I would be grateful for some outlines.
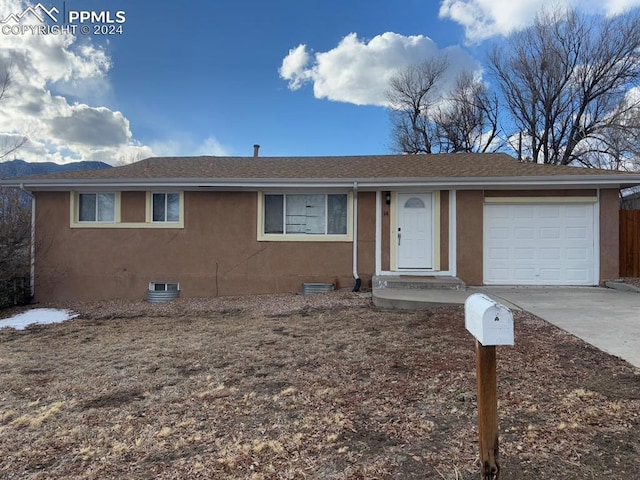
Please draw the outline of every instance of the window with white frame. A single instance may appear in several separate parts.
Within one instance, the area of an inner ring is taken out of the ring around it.
[[[78,196],[78,222],[115,222],[115,206],[116,204],[115,193],[80,193]]]
[[[347,226],[348,220],[348,194],[322,194],[314,193],[312,194],[265,194],[263,202],[264,214],[264,234],[301,235],[346,235],[348,230]]]
[[[180,193],[152,193],[152,222],[180,222]]]

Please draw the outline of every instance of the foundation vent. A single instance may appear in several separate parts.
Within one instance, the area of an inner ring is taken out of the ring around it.
[[[334,290],[335,286],[333,283],[303,283],[303,287],[302,291],[303,295],[329,292]]]
[[[153,281],[149,283],[146,300],[151,303],[156,303],[170,301],[179,298],[180,295],[179,282],[161,282]]]

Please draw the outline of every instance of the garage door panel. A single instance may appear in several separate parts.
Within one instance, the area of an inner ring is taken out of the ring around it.
[[[494,264],[501,260],[507,260],[508,262],[509,256],[509,248],[491,248],[489,252],[488,251],[488,256],[491,260],[493,264]]]
[[[561,231],[561,227],[540,227],[539,231],[541,240],[542,239],[559,240],[562,236]]]
[[[541,206],[538,211],[539,211],[539,217],[542,218],[553,218],[557,219],[560,218],[561,214],[560,208],[554,206],[550,206],[546,205],[545,206]]]
[[[497,240],[508,240],[509,238],[509,228],[507,227],[493,227],[490,231],[490,238]]]
[[[590,277],[589,272],[584,269],[569,269],[571,268],[567,269],[567,278],[570,280],[578,282],[585,281]]]
[[[522,205],[522,208],[517,211],[514,211],[508,208],[510,207],[506,205],[505,206],[510,212],[508,216],[512,218],[525,219],[530,219],[535,216],[535,212],[534,208],[526,205]]]
[[[556,261],[560,261],[562,257],[561,249],[553,247],[549,248],[539,248],[539,258],[543,261],[549,261],[547,260]]]
[[[563,275],[561,270],[557,268],[542,268],[539,270],[543,283],[549,284],[553,284],[561,281]]]
[[[535,272],[535,268],[519,268],[515,267],[514,270],[516,280],[524,281],[531,277]]]
[[[530,227],[516,227],[514,228],[515,238],[519,240],[524,240],[532,238],[534,234],[534,230]]]
[[[502,282],[502,281],[506,282],[509,280],[511,273],[509,269],[505,267],[506,268],[492,268],[490,273],[492,277],[497,279],[497,282]]]
[[[582,205],[566,205],[566,215],[568,218],[572,218],[587,219],[588,210],[584,209]]]
[[[508,218],[510,213],[510,208],[509,210],[508,205],[495,205],[495,208],[492,209],[491,212],[488,212],[492,217],[497,218]]]
[[[486,204],[484,211],[484,275],[486,284],[554,285],[595,285],[595,263],[594,204],[542,204],[538,205],[506,204]]]
[[[568,248],[566,251],[567,256],[567,260],[572,261],[586,261],[590,260],[590,253],[587,249],[583,248]]]
[[[516,248],[514,253],[515,255],[515,259],[518,260],[534,260],[535,258],[535,252],[533,248]]]
[[[566,235],[568,239],[577,240],[582,239],[587,240],[589,239],[589,235],[585,227],[566,227]]]

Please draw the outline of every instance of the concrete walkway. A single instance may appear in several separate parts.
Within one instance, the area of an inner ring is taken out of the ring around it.
[[[528,311],[606,352],[619,357],[640,368],[640,293],[593,287],[472,287],[465,291],[453,290],[430,290],[412,291],[391,289],[373,293],[380,298],[374,300],[377,305],[388,308],[422,309],[440,305],[462,304],[470,294],[481,292],[510,308]]]

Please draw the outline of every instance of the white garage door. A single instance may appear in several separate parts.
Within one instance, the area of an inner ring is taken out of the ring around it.
[[[597,259],[595,247],[594,218],[595,204],[484,204],[484,283],[490,285],[597,285],[595,267]]]

